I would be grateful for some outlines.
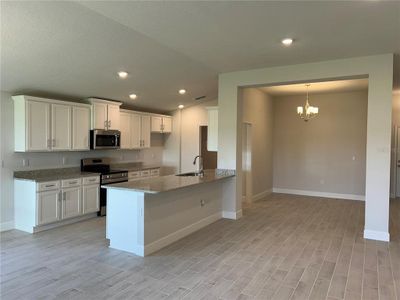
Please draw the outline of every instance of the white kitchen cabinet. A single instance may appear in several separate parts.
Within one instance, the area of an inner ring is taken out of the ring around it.
[[[72,150],[89,150],[90,147],[89,142],[90,118],[90,107],[72,107]]]
[[[61,218],[64,219],[75,217],[81,214],[81,189],[78,185],[78,187],[75,187],[62,189],[62,211]]]
[[[71,150],[71,130],[72,130],[71,126],[72,122],[71,115],[71,105],[55,104],[51,104],[51,150]]]
[[[91,213],[92,212],[96,212],[100,210],[99,201],[99,186],[98,184],[92,185],[94,184],[90,185],[84,185],[82,189],[83,203],[83,214]]]
[[[170,133],[172,129],[172,118],[164,116],[160,116],[154,115],[156,116],[151,116],[151,132],[166,133]]]
[[[61,200],[60,195],[60,191],[58,190],[46,191],[38,193],[37,200],[38,213],[37,216],[37,224],[40,225],[46,224],[58,221],[61,218],[60,213],[60,206]]]
[[[207,150],[210,151],[217,151],[218,149],[218,109],[217,105],[212,107],[207,107],[208,115],[208,119],[207,146]]]
[[[14,101],[14,148],[16,152],[32,152],[55,151],[83,150],[88,149],[89,145],[88,141],[89,133],[88,121],[91,116],[87,114],[91,105],[56,100],[22,95],[12,97]]]
[[[151,131],[151,120],[149,115],[142,115],[141,118],[141,130],[142,148],[148,148],[150,147]]]
[[[115,130],[120,130],[120,107],[122,103],[105,100],[101,99],[93,98],[89,98],[89,102],[91,103],[92,107],[92,129]]]
[[[15,136],[16,141],[15,142],[16,151],[46,151],[50,150],[50,122],[51,106],[49,103],[37,101],[22,101],[21,106],[16,105],[16,109],[21,108],[21,114],[14,119],[15,129],[16,129]]]
[[[131,137],[132,137],[131,114],[126,112],[120,112],[120,128],[121,136],[120,145],[121,149],[128,149],[132,148]]]
[[[131,147],[135,149],[140,148],[142,143],[141,130],[141,116],[140,114],[132,113],[131,116]]]

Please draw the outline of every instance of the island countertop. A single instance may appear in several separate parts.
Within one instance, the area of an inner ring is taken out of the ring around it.
[[[119,183],[106,185],[102,186],[102,188],[111,189],[119,189],[140,192],[154,194],[165,192],[190,186],[199,184],[212,182],[235,176],[235,170],[227,170],[217,169],[215,170],[204,170],[204,176],[183,176],[171,175],[151,178]]]

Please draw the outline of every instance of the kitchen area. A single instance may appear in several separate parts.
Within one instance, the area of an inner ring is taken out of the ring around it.
[[[186,125],[184,109],[175,110],[171,115],[121,109],[122,102],[91,98],[78,102],[65,101],[24,95],[11,96],[13,109],[14,139],[13,160],[18,160],[19,166],[13,170],[14,228],[31,234],[98,217],[105,219],[105,236],[112,247],[142,256],[147,255],[223,217],[233,218],[223,212],[225,199],[230,194],[222,192],[233,184],[230,180],[236,173],[232,170],[217,170],[216,163],[218,110],[215,101],[188,108]],[[197,142],[185,140],[185,132],[189,127],[194,131],[189,136]],[[202,115],[202,120],[194,120],[191,114]],[[55,155],[59,163],[50,163]],[[214,168],[203,171],[203,165]],[[212,163],[207,162],[208,157],[212,157]],[[191,152],[186,149],[195,145]],[[131,241],[128,237],[136,239]]]

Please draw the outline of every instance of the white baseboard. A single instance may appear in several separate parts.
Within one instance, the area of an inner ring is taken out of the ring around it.
[[[367,239],[382,241],[389,242],[390,240],[390,234],[387,232],[377,231],[364,229],[364,238]]]
[[[10,221],[8,222],[4,222],[0,223],[0,232],[6,231],[14,229],[14,221]]]
[[[352,200],[365,201],[365,196],[363,195],[347,194],[331,193],[315,191],[302,190],[290,189],[277,188],[273,188],[273,192],[276,193],[290,194],[299,195],[310,196],[319,197],[330,198],[343,199]]]
[[[90,213],[85,215],[76,217],[62,221],[57,222],[49,224],[37,226],[33,228],[33,233],[35,233],[51,229],[71,224],[90,219],[98,217],[96,212],[93,213]]]
[[[266,190],[260,193],[253,195],[252,200],[254,202],[261,200],[268,196],[272,194],[272,188],[267,190]]]
[[[222,218],[231,219],[236,220],[241,218],[242,216],[242,211],[241,209],[235,212],[227,211],[223,211],[222,214]]]
[[[148,255],[186,236],[220,219],[222,216],[221,212],[217,212],[219,213],[214,214],[192,224],[179,230],[172,233],[166,236],[147,245],[145,245],[143,253],[144,255]],[[143,255],[137,254],[141,256]]]

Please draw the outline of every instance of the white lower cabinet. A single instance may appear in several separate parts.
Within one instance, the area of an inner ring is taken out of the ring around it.
[[[32,233],[64,224],[81,220],[86,215],[92,214],[99,211],[99,188],[99,176],[92,176],[90,177],[78,178],[37,183],[33,181],[16,179],[14,181],[15,215],[15,228],[24,231]]]
[[[60,192],[62,192],[62,212],[61,216],[63,220],[64,219],[75,217],[80,215],[81,213],[81,188],[79,187],[73,187],[75,188],[70,188],[64,189]]]
[[[41,225],[58,221],[60,218],[60,207],[61,199],[60,195],[61,195],[59,190],[54,190],[52,191],[46,191],[37,193],[37,204],[38,208],[37,221],[37,225]]]
[[[83,212],[84,214],[99,211],[100,207],[99,206],[99,185],[86,185],[88,186],[83,186],[82,190],[83,198]]]

